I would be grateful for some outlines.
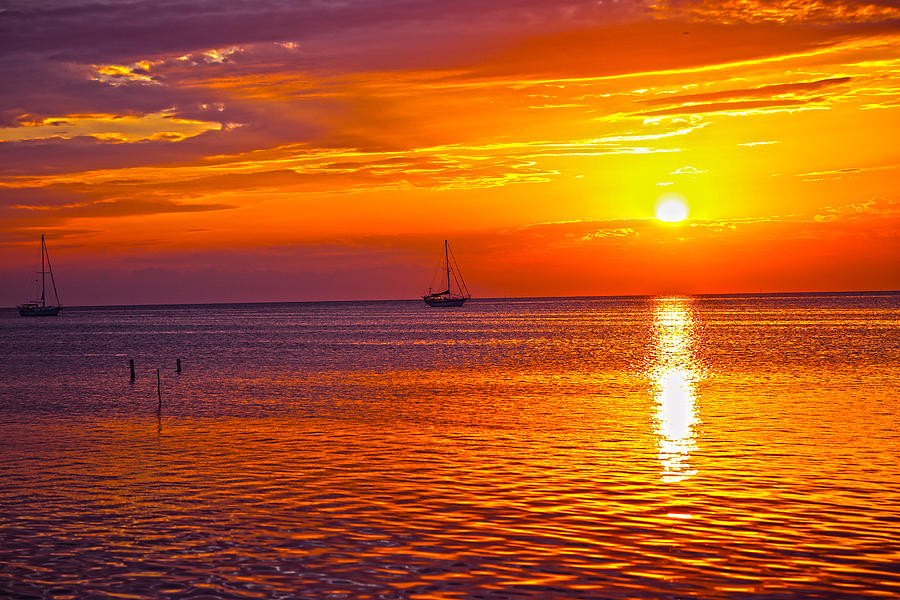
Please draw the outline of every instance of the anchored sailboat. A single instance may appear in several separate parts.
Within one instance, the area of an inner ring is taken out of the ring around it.
[[[41,260],[42,264],[41,275],[41,293],[40,300],[21,304],[18,308],[21,316],[56,316],[62,307],[59,301],[48,253],[43,234],[41,237]],[[46,275],[49,273],[56,305],[48,305],[45,300],[45,287]]]
[[[471,297],[463,280],[451,251],[448,243],[445,239],[445,266],[444,270],[446,275],[446,290],[432,294],[430,289],[428,295],[423,296],[424,302],[431,307],[455,307],[462,306],[464,302]],[[456,291],[453,291],[453,284],[456,284]]]

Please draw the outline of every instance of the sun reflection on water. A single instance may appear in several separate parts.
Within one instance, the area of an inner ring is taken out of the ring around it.
[[[700,422],[696,404],[695,386],[701,374],[694,358],[695,333],[693,319],[693,299],[684,297],[657,298],[654,310],[656,351],[650,374],[657,406],[654,418],[655,432],[657,436],[657,455],[662,469],[661,480],[667,482],[682,481],[696,474],[696,470],[691,468],[690,459],[693,452],[697,450],[696,429]]]

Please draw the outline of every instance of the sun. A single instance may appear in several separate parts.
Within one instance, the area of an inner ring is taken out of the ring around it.
[[[682,221],[688,217],[688,208],[685,199],[678,194],[670,193],[660,197],[656,205],[655,212],[657,218],[661,221],[674,223]]]

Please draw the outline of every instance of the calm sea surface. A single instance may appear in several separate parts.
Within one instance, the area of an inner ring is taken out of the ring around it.
[[[429,309],[419,302],[267,304],[66,309],[58,318],[21,318],[10,308],[0,313],[0,597],[33,598],[827,598],[900,597],[900,295],[864,295],[472,301],[461,309]],[[128,358],[136,360],[136,380],[129,381]],[[161,376],[161,411],[157,395],[157,368]]]

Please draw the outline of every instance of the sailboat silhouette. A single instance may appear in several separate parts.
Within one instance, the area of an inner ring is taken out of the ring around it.
[[[445,274],[446,288],[444,291],[433,293],[429,290],[429,294],[423,296],[424,302],[431,307],[455,307],[462,306],[464,302],[471,297],[463,280],[451,251],[447,240],[445,240]],[[454,284],[456,284],[456,291],[453,291]]]
[[[58,296],[44,237],[43,233],[41,236],[41,294],[40,299],[35,301],[24,303],[18,306],[19,312],[21,316],[56,316],[62,308]],[[55,305],[46,303],[46,275],[49,273],[55,301]]]

